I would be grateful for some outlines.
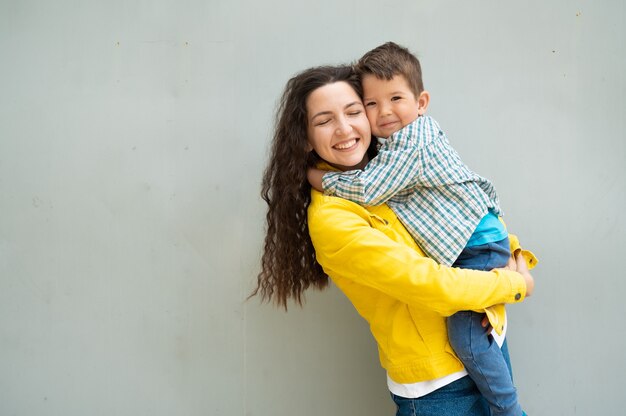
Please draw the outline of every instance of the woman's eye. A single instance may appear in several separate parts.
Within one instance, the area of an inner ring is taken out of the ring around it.
[[[327,120],[323,120],[319,122],[315,125],[320,126],[327,124],[330,120],[331,119],[325,119]]]
[[[361,110],[355,110],[357,111],[349,112],[348,115],[351,116],[355,116],[361,114]]]

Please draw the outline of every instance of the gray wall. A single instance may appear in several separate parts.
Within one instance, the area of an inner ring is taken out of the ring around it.
[[[422,60],[426,85],[433,98],[429,113],[438,119],[468,165],[496,182],[510,227],[541,258],[535,297],[510,308],[510,349],[523,406],[532,415],[623,415],[624,325],[626,282],[623,275],[625,180],[625,7],[622,1],[441,2],[385,0],[355,2],[229,1],[154,1],[46,2],[1,0],[0,5],[0,415],[392,415],[393,409],[368,328],[337,289],[310,293],[305,308],[292,307],[287,313],[254,300],[244,303],[258,272],[265,208],[257,193],[267,153],[275,102],[288,77],[313,64],[348,62],[388,39],[409,46]]]

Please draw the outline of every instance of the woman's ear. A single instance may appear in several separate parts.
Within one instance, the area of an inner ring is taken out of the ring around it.
[[[430,100],[430,95],[427,91],[423,90],[420,94],[417,100],[418,108],[418,113],[420,116],[424,115],[428,107]]]
[[[313,151],[313,148],[309,141],[307,140],[306,142],[305,149],[308,153],[309,152]]]

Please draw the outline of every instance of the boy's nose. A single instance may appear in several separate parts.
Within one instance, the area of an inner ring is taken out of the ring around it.
[[[390,114],[391,114],[391,106],[386,104],[381,104],[379,107],[379,116],[386,116]]]

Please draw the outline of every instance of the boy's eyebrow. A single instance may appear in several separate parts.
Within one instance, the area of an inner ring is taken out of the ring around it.
[[[324,115],[332,114],[332,111],[321,111],[312,116],[311,119],[312,120],[319,116]],[[355,101],[350,103],[349,103],[344,106],[344,110],[352,106],[357,105],[362,105],[362,102],[360,101]]]
[[[407,92],[403,91],[394,91],[389,93],[387,94],[389,95],[401,95]],[[365,97],[364,96],[363,101],[373,100],[373,98],[369,97]]]

